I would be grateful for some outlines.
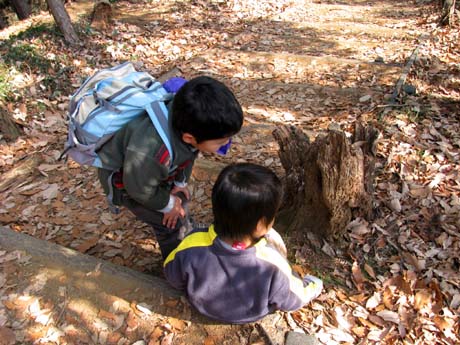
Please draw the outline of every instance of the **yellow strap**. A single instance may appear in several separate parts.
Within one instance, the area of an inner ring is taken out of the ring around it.
[[[169,254],[164,263],[165,267],[169,262],[173,260],[178,252],[191,248],[195,247],[199,247],[210,246],[213,242],[217,235],[215,232],[213,225],[210,225],[207,232],[195,232],[190,235],[186,236],[182,242],[178,246],[178,247]]]

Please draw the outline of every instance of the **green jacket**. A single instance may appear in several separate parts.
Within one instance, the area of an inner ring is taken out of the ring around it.
[[[113,203],[120,206],[122,193],[126,192],[130,197],[147,208],[153,210],[161,210],[167,207],[170,197],[170,192],[174,183],[180,185],[187,182],[191,174],[194,161],[197,155],[198,151],[191,146],[183,142],[171,127],[171,120],[169,124],[171,136],[170,140],[174,153],[174,160],[171,170],[169,165],[170,158],[169,153],[147,114],[131,121],[116,133],[112,139],[105,144],[98,152],[99,157],[104,165],[113,170],[102,169],[98,171],[99,178],[105,193],[109,194],[109,178],[113,171],[122,171],[122,187],[114,188]],[[116,176],[121,180],[121,175]]]

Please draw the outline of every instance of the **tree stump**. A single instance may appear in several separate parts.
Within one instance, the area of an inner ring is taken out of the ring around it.
[[[355,132],[350,141],[342,131],[330,130],[325,136],[319,137],[312,144],[308,137],[299,129],[295,127],[282,126],[274,130],[273,134],[280,147],[279,154],[281,162],[286,172],[285,181],[285,199],[283,207],[278,217],[277,226],[280,230],[289,232],[294,231],[311,232],[324,238],[332,240],[338,239],[344,232],[352,217],[360,216],[366,219],[370,219],[372,215],[372,194],[373,190],[375,141],[378,136],[378,131],[371,127],[366,127],[358,123],[355,127]]]
[[[9,2],[13,8],[17,15],[20,20],[23,20],[28,18],[31,14],[31,8],[30,1],[22,0],[9,0]]]
[[[9,141],[13,141],[17,139],[21,134],[22,132],[19,125],[14,122],[11,116],[7,110],[7,109],[3,108],[1,104],[0,105],[0,134],[2,134],[5,140]]]
[[[91,16],[91,27],[92,27],[98,30],[105,30],[111,24],[113,13],[111,3],[107,0],[100,0],[95,2]]]

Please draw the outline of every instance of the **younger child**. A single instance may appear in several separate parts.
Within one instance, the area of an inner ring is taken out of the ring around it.
[[[185,292],[191,304],[201,313],[211,318],[230,323],[245,323],[255,321],[276,310],[292,311],[300,308],[321,293],[323,285],[321,279],[311,276],[305,276],[302,280],[294,273],[285,257],[269,243],[269,238],[279,236],[272,228],[275,216],[282,200],[282,187],[280,181],[272,171],[262,166],[246,163],[227,166],[220,174],[213,188],[212,195],[214,222],[208,229],[196,230],[185,237],[178,247],[166,258],[164,265],[166,278],[172,286]]]
[[[115,205],[123,205],[136,215],[139,219],[152,227],[164,259],[180,243],[180,229],[184,224],[185,209],[184,204],[190,196],[187,186],[194,161],[199,151],[212,153],[227,149],[230,143],[231,137],[239,131],[243,122],[243,113],[240,105],[229,88],[222,83],[210,77],[201,76],[190,80],[182,86],[168,106],[169,112],[169,121],[168,125],[173,153],[169,152],[147,114],[131,121],[121,129],[97,152],[106,169],[98,169],[99,179],[105,192]]]

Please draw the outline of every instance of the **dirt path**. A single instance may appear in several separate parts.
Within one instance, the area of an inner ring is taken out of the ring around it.
[[[380,0],[315,1],[303,0],[251,2],[242,1],[210,2],[143,1],[136,3],[121,0],[115,4],[115,24],[104,32],[92,31],[86,21],[90,1],[80,0],[67,7],[86,39],[83,46],[73,50],[64,46],[54,30],[39,24],[50,17],[43,13],[30,20],[25,34],[14,36],[14,26],[0,34],[2,56],[10,69],[14,97],[3,106],[15,115],[25,128],[26,136],[13,143],[1,143],[0,225],[142,272],[161,274],[161,259],[158,247],[148,228],[125,211],[115,216],[109,212],[94,170],[57,161],[66,135],[65,113],[69,96],[82,80],[99,68],[126,60],[138,61],[155,76],[177,67],[186,78],[202,74],[213,76],[231,86],[244,108],[246,118],[243,130],[236,137],[230,154],[225,157],[203,156],[202,160],[223,163],[249,161],[269,166],[282,176],[284,172],[277,156],[277,146],[270,132],[281,123],[300,126],[312,139],[332,125],[348,132],[355,120],[374,121],[383,131],[378,156],[381,160],[375,199],[380,216],[373,224],[359,223],[350,229],[349,248],[343,253],[319,242],[317,253],[299,243],[290,243],[290,249],[300,269],[315,270],[325,279],[327,290],[319,302],[294,315],[294,326],[316,334],[323,343],[353,342],[364,338],[369,342],[404,340],[413,344],[419,336],[427,343],[439,336],[452,341],[452,336],[441,329],[443,325],[449,325],[460,303],[458,270],[459,186],[458,182],[459,112],[459,51],[449,40],[459,34],[446,31],[422,47],[415,71],[408,79],[417,89],[417,96],[401,95],[401,112],[388,114],[388,120],[378,122],[381,107],[393,90],[405,63],[422,36],[433,29],[432,8],[421,1],[400,2]],[[195,171],[193,215],[197,222],[210,222],[210,192],[215,175],[199,169]],[[440,302],[444,314],[433,321],[426,321],[435,314],[421,310]],[[412,287],[404,292],[410,307],[395,302],[403,281]],[[418,325],[402,330],[396,326],[397,316]],[[15,330],[22,328],[20,320],[12,319],[5,324]],[[366,302],[375,296],[377,307],[367,310]],[[418,296],[420,304],[413,310],[414,296]],[[0,304],[0,312],[10,316]],[[416,289],[422,281],[428,285]],[[388,279],[401,276],[398,281]]]

